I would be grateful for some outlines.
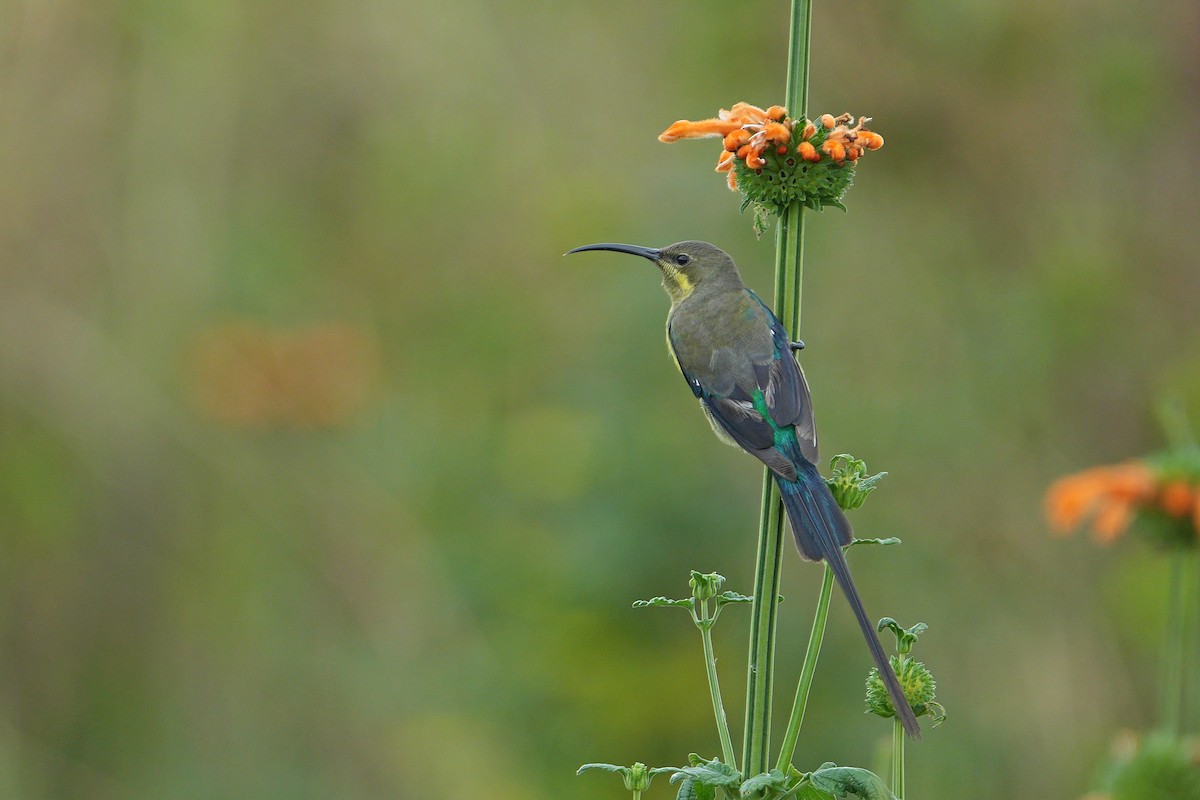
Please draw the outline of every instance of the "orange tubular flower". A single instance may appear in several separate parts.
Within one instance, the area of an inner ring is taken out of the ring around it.
[[[846,148],[841,142],[828,138],[822,146],[822,151],[829,155],[836,163],[840,163],[846,159]]]
[[[792,134],[792,130],[785,125],[777,122],[772,122],[765,125],[762,130],[762,134],[768,142],[776,144],[786,143],[790,141]]]
[[[725,151],[736,152],[743,146],[749,143],[751,136],[751,132],[743,128],[738,128],[725,136],[724,141]]]

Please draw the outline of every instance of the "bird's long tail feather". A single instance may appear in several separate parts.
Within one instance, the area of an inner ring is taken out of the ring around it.
[[[904,696],[896,675],[885,654],[875,628],[869,619],[851,575],[842,547],[851,541],[852,533],[848,521],[814,465],[801,458],[798,465],[798,481],[788,481],[776,478],[798,547],[806,559],[826,561],[843,591],[863,632],[873,659],[905,731],[914,738],[920,738],[920,729],[916,717]]]

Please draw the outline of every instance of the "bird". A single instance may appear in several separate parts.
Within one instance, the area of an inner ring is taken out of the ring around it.
[[[655,248],[616,243],[597,243],[574,248],[565,255],[589,251],[612,251],[646,258],[658,268],[671,303],[666,326],[668,348],[678,368],[702,408],[718,438],[755,456],[769,469],[778,486],[798,550],[805,560],[827,562],[844,594],[863,633],[874,662],[905,731],[914,738],[921,736],[917,719],[884,652],[876,630],[867,615],[842,549],[853,540],[852,528],[817,468],[818,444],[808,383],[793,353],[805,345],[791,341],[786,329],[770,308],[746,286],[732,257],[711,243],[692,240]]]

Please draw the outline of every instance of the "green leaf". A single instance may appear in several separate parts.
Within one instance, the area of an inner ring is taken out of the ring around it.
[[[902,543],[900,539],[896,537],[889,537],[887,538],[855,538],[847,545],[845,549],[857,545],[897,545]]]
[[[580,775],[589,770],[597,770],[601,771],[619,773],[627,788],[631,787],[634,779],[634,772],[631,767],[602,763],[591,763],[582,765],[575,774]],[[644,771],[644,765],[634,765],[641,766]]]
[[[797,800],[836,800],[833,796],[828,793],[818,789],[810,784],[807,784],[799,788],[795,796]]]
[[[828,762],[810,776],[811,785],[831,795],[838,800],[896,800],[886,783],[875,774],[865,769],[853,767],[842,767]]]
[[[654,606],[665,607],[682,607],[693,608],[693,598],[677,599],[669,599],[661,596],[645,600],[638,600],[633,603],[633,608],[642,608]]]
[[[589,770],[600,770],[610,772],[616,772],[624,774],[631,772],[629,767],[603,763],[591,763],[582,765],[575,774],[580,775]]]
[[[731,591],[725,591],[713,599],[718,607],[732,603],[749,603],[753,601],[752,597],[747,596]]]
[[[715,789],[713,786],[695,781],[691,779],[686,779],[681,784],[675,800],[714,800],[715,796]]]
[[[746,798],[769,788],[773,788],[781,792],[786,789],[788,778],[784,773],[776,769],[772,769],[768,772],[756,775],[743,782],[739,790],[741,797]]]
[[[721,762],[717,758],[711,761],[679,770],[671,779],[672,783],[688,779],[714,787],[723,786],[733,786],[741,783],[741,774],[732,767]]]

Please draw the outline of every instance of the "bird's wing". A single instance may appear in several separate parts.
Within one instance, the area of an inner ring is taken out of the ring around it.
[[[783,324],[757,295],[747,288],[746,292],[763,313],[769,325],[772,345],[771,356],[765,363],[755,364],[755,377],[764,394],[764,399],[771,417],[778,426],[794,425],[801,451],[805,458],[815,464],[819,458],[816,432],[809,389],[804,375],[791,350],[790,338]]]
[[[749,290],[720,322],[722,328],[717,336],[703,335],[674,319],[668,327],[668,338],[680,369],[693,392],[700,400],[715,430],[760,459],[785,479],[795,480],[795,465],[775,448],[777,430],[794,425],[801,453],[812,462],[816,460],[816,445],[807,385],[791,351],[786,331],[766,306]],[[711,333],[714,325],[705,327],[705,334]]]

